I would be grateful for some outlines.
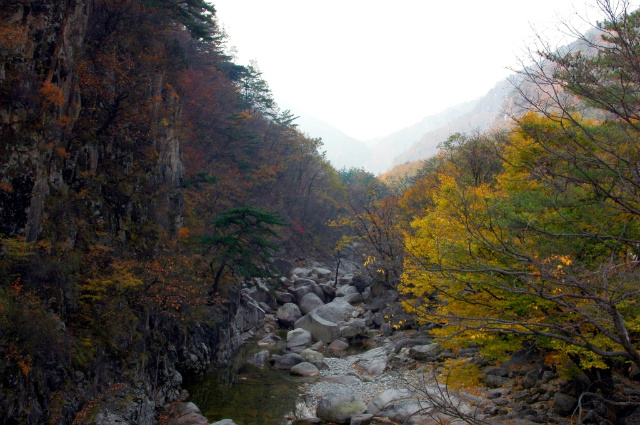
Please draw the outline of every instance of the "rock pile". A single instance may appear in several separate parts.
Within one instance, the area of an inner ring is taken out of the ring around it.
[[[245,292],[274,314],[266,314],[267,331],[277,326],[288,330],[281,354],[271,354],[267,348],[247,360],[257,367],[273,367],[313,381],[301,387],[306,403],[305,412],[315,412],[315,417],[297,417],[293,424],[309,424],[322,422],[360,424],[435,424],[443,421],[460,422],[462,416],[492,423],[508,423],[516,425],[551,423],[565,424],[576,408],[579,395],[589,384],[584,377],[571,380],[561,379],[543,360],[538,353],[523,351],[514,354],[511,359],[499,366],[492,364],[475,349],[461,349],[454,353],[438,344],[429,332],[435,325],[419,327],[411,316],[403,311],[397,291],[376,284],[365,276],[332,276],[330,270],[321,267],[297,268],[291,266],[289,275],[278,280],[279,288],[272,292],[263,285]],[[436,379],[443,371],[442,364],[449,359],[464,360],[481,368],[483,387],[477,388],[473,395],[448,390]],[[269,348],[280,341],[280,336],[267,332],[257,344]],[[361,348],[358,354],[347,355],[355,347]]]

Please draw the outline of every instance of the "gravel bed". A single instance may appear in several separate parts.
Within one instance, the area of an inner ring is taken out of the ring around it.
[[[407,388],[408,384],[403,374],[397,371],[391,371],[375,377],[358,373],[353,366],[348,360],[340,358],[324,358],[325,362],[330,368],[320,371],[320,377],[316,382],[304,384],[301,388],[307,402],[315,410],[318,400],[325,394],[334,392],[337,387],[346,386],[353,390],[358,397],[366,404],[367,404],[377,395],[389,389],[394,389]],[[345,384],[327,381],[335,377],[346,377],[351,381]]]

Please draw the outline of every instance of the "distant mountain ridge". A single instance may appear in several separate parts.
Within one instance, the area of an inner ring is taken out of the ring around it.
[[[370,146],[361,141],[346,134],[337,128],[318,118],[308,114],[301,114],[295,121],[300,130],[312,137],[321,137],[324,146],[320,150],[326,151],[326,157],[336,169],[349,168],[355,167],[360,168],[369,160],[373,152]]]
[[[394,158],[393,162],[394,166],[408,162],[423,159],[436,154],[438,144],[446,140],[450,135],[458,132],[465,133],[476,131],[483,132],[495,126],[501,126],[509,120],[508,116],[503,107],[506,99],[512,94],[514,88],[510,80],[506,79],[496,84],[485,96],[473,102],[473,107],[466,113],[457,117],[437,128],[423,134],[420,139],[399,155]]]
[[[364,165],[366,169],[376,174],[385,172],[391,168],[395,163],[394,159],[408,150],[411,146],[420,141],[425,133],[435,130],[460,117],[470,112],[476,105],[479,100],[473,100],[456,105],[436,114],[428,116],[421,121],[415,124],[385,136],[377,139],[372,149],[372,154],[369,160]]]
[[[324,121],[311,116],[301,116],[298,121],[301,129],[313,137],[322,137],[327,153],[327,157],[336,168],[362,167],[371,172],[378,174],[389,172],[398,165],[425,159],[436,154],[438,145],[454,133],[462,133],[483,132],[508,127],[511,122],[511,116],[520,114],[526,107],[526,102],[516,88],[517,87],[529,96],[538,97],[545,96],[535,84],[523,82],[523,75],[529,71],[525,67],[521,72],[517,72],[507,78],[500,81],[482,97],[449,108],[441,112],[427,117],[417,123],[395,132],[366,143],[349,136]],[[558,49],[561,54],[570,51],[588,52],[594,50],[589,44],[597,42],[598,30],[590,30],[585,35],[586,40],[577,40]],[[541,67],[549,66],[543,61]]]

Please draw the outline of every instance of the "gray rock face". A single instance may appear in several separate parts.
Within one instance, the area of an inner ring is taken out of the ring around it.
[[[125,386],[109,393],[104,397],[101,403],[97,406],[98,410],[90,416],[85,423],[89,423],[97,425],[110,425],[116,423],[132,423],[144,425],[150,425],[156,423],[155,418],[154,403],[146,396],[142,390]],[[193,410],[186,415],[194,418],[198,413]]]
[[[318,315],[316,310],[304,316],[294,323],[294,328],[300,328],[308,330],[312,335],[315,340],[324,342],[325,343],[329,343],[335,340],[339,337],[340,333],[338,326],[335,323],[327,321]]]
[[[349,357],[347,360],[351,361],[357,369],[370,375],[376,376],[382,374],[386,368],[388,363],[387,355],[387,351],[385,347],[379,347],[358,355]]]
[[[312,342],[312,335],[307,329],[298,328],[287,332],[287,338],[286,347],[290,350],[296,352],[300,352],[309,346]]]
[[[358,415],[365,412],[365,404],[355,394],[352,390],[347,387],[339,387],[339,389],[325,395],[319,400],[316,413],[319,418],[325,421],[341,424],[349,423],[352,416]]]
[[[311,363],[307,362],[301,362],[291,368],[290,373],[294,375],[309,377],[315,377],[319,375],[319,371],[317,367]]]
[[[212,423],[209,425],[237,425],[233,420],[229,419],[223,419],[223,420]]]
[[[286,303],[279,308],[276,314],[277,321],[282,327],[287,328],[292,328],[297,320],[299,320],[302,316],[299,308],[296,304],[290,303]]]
[[[307,294],[301,299],[299,303],[299,307],[302,313],[302,314],[306,314],[321,306],[325,305],[324,302],[314,293],[312,292]]]

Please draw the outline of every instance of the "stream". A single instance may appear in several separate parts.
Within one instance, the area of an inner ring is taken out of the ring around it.
[[[268,366],[262,369],[246,363],[246,359],[265,348],[254,342],[243,345],[227,367],[218,369],[202,377],[183,383],[190,395],[189,400],[195,403],[210,422],[226,419],[232,419],[239,425],[289,425],[294,415],[313,416],[312,411],[307,415],[302,414],[306,406],[301,395],[300,386],[313,378],[293,377],[288,370],[277,370]],[[280,353],[280,345],[269,348],[272,353]]]

